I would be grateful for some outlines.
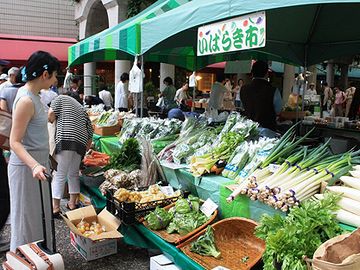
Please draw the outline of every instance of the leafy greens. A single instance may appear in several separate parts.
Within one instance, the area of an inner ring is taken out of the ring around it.
[[[342,233],[342,229],[339,226],[332,212],[338,209],[337,202],[340,198],[338,195],[330,194],[326,194],[323,200],[319,201],[309,200],[305,201],[300,207],[291,208],[290,213],[284,219],[281,215],[276,215],[272,217],[268,215],[263,216],[260,224],[256,229],[256,236],[266,241],[266,250],[263,256],[264,266],[263,270],[276,270],[273,264],[274,260],[282,264],[282,270],[307,270],[306,265],[303,259],[304,255],[311,258],[318,247],[324,242]]]

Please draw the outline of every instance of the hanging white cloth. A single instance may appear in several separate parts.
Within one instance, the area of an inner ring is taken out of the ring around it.
[[[136,56],[132,69],[130,70],[129,77],[129,91],[133,93],[141,93],[143,90],[142,83],[142,79],[141,77],[142,73],[141,69],[137,66],[137,58]]]
[[[73,75],[69,70],[67,70],[64,81],[63,88],[68,90],[69,88],[70,90],[70,85]]]
[[[189,87],[195,87],[196,85],[196,77],[195,70],[192,74],[191,76],[190,74],[189,81]]]

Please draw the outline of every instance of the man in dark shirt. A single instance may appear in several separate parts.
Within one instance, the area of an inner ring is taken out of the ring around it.
[[[253,77],[252,81],[250,84],[243,86],[243,87],[240,93],[241,99],[243,103],[245,114],[248,118],[259,123],[262,127],[274,130],[276,129],[276,115],[280,112],[281,108],[281,96],[279,91],[269,83],[267,79],[268,71],[268,64],[263,61],[258,61],[253,64],[251,72]]]

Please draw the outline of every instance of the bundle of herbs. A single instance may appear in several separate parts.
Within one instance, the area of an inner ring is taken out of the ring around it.
[[[126,172],[130,172],[141,168],[141,161],[142,157],[141,156],[140,147],[138,141],[134,138],[128,138],[123,144],[120,149],[112,154],[111,155],[110,161],[105,170],[110,169],[116,169],[121,170]]]
[[[305,201],[301,206],[291,208],[289,214],[285,217],[278,215],[270,216],[265,214],[262,218],[260,224],[256,229],[256,236],[262,239],[266,242],[266,250],[263,256],[264,266],[263,270],[277,270],[274,266],[274,262],[281,264],[281,270],[307,270],[306,264],[303,259],[303,255],[311,258],[318,247],[327,240],[336,236],[344,232],[339,226],[333,213],[338,209],[337,203],[341,197],[333,194],[326,194],[323,200],[319,201],[311,200]]]

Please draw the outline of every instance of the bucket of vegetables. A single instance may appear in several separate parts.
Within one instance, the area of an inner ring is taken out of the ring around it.
[[[229,269],[246,270],[250,270],[261,258],[265,250],[265,242],[254,235],[256,225],[258,224],[250,219],[235,217],[233,218],[223,219],[206,228],[183,243],[178,246],[186,255],[206,269],[212,269],[220,265]]]

